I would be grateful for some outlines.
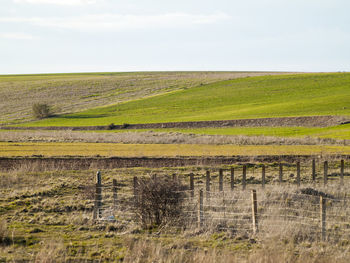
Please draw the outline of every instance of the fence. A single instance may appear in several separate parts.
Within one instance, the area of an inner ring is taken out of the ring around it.
[[[208,170],[197,181],[193,172],[186,177],[182,178],[173,174],[168,180],[179,180],[184,184],[188,184],[188,189],[183,191],[182,204],[182,209],[186,223],[183,227],[193,227],[202,228],[211,231],[226,231],[235,235],[247,235],[268,236],[272,235],[287,236],[293,235],[296,239],[321,240],[340,242],[350,242],[350,199],[347,195],[348,190],[344,184],[345,167],[344,161],[340,161],[340,166],[331,169],[339,169],[340,184],[328,182],[329,172],[329,166],[327,161],[322,164],[323,168],[322,183],[318,185],[312,182],[318,181],[316,162],[313,160],[310,175],[311,183],[300,189],[302,170],[299,162],[292,167],[296,172],[295,182],[291,184],[282,184],[285,173],[284,168],[289,166],[278,164],[278,179],[277,184],[267,184],[266,179],[267,168],[261,164],[261,189],[257,190],[258,183],[248,184],[247,175],[249,170],[246,165],[242,165],[242,175],[237,178],[234,167],[229,169],[229,177],[225,175],[226,170],[219,168],[215,179]],[[93,218],[97,220],[108,220],[122,222],[129,224],[138,219],[133,208],[138,197],[138,177],[133,177],[133,183],[128,185],[118,185],[117,180],[113,179],[112,184],[101,184],[101,173],[97,173],[97,179]],[[155,175],[150,180],[158,180]],[[225,184],[225,178],[229,180],[229,184]]]

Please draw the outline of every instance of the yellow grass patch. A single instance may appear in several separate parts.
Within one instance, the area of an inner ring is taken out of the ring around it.
[[[94,156],[98,155],[103,156],[138,157],[147,156],[154,157],[191,156],[212,156],[253,155],[313,155],[317,154],[321,155],[334,154],[350,154],[350,146],[335,146],[303,145],[270,145],[256,146],[218,145],[171,144],[126,144],[104,143],[22,143],[0,142],[0,156],[4,157],[41,155],[46,156]]]

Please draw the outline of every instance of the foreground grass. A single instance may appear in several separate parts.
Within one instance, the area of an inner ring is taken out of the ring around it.
[[[313,155],[350,154],[350,146],[326,145],[246,145],[242,146],[236,145],[216,145],[194,144],[127,144],[105,143],[32,143],[20,142],[16,143],[6,142],[0,142],[0,156],[6,157],[17,156],[25,156],[40,155],[49,157],[54,156],[100,156],[139,157],[163,157],[186,156],[221,156],[244,155],[252,156],[257,155]]]
[[[83,126],[131,123],[147,123],[179,121],[221,120],[243,118],[252,118],[317,115],[350,115],[350,108],[348,104],[350,97],[350,73],[333,73],[331,74],[307,74],[270,76],[243,78],[218,82],[211,84],[199,86],[170,93],[111,106],[92,109],[74,114],[69,114],[31,123],[26,125],[43,126]]]
[[[347,262],[349,255],[349,242],[319,242],[308,237],[300,238],[300,234],[306,227],[302,225],[294,232],[285,227],[273,226],[277,233],[273,231],[268,235],[244,235],[214,228],[200,231],[195,227],[184,230],[171,229],[164,226],[160,228],[143,229],[137,221],[123,221],[94,223],[91,219],[94,193],[95,171],[28,171],[28,167],[19,167],[17,171],[0,172],[0,189],[0,262],[102,262],[218,262],[304,262],[331,262],[336,258],[336,262]],[[118,197],[121,202],[124,196],[132,193],[132,184],[133,176],[148,177],[152,175],[163,176],[175,173],[188,185],[188,173],[194,172],[196,177],[196,189],[203,186],[206,170],[211,168],[213,176],[212,186],[218,182],[217,168],[199,167],[180,168],[149,169],[145,168],[102,170],[103,185],[108,185],[113,178],[118,180]],[[268,185],[265,192],[271,198],[271,193],[293,193],[296,189],[292,187],[293,179],[286,177],[285,187],[276,185],[272,182],[278,173],[278,166],[267,166],[266,173]],[[247,174],[249,181],[248,187],[258,188],[259,206],[263,201],[263,191],[257,184],[261,174],[256,171],[261,168],[257,165],[249,167]],[[310,164],[304,164],[302,176],[302,183],[310,183]],[[338,179],[335,175],[330,182],[334,181],[334,187],[325,188],[321,190],[334,193],[339,192]],[[235,167],[237,173],[236,181],[238,190],[242,167]],[[103,198],[105,204],[110,197],[105,188]],[[294,200],[288,199],[283,203],[281,208],[285,208]],[[250,205],[250,191],[245,191],[248,203]],[[317,164],[317,173],[322,174],[322,166]],[[322,185],[322,177],[318,176],[316,184]],[[229,176],[225,176],[225,185],[229,186]],[[339,217],[337,221],[346,223],[347,219]],[[345,178],[346,186],[349,178]]]

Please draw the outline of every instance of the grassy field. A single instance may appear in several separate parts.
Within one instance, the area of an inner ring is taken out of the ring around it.
[[[143,123],[181,121],[218,120],[244,118],[251,118],[318,115],[350,115],[350,108],[348,104],[350,97],[350,73],[345,73],[282,75],[242,78],[217,82],[210,84],[197,86],[192,88],[179,90],[169,93],[110,106],[91,109],[77,113],[64,115],[26,124],[30,126],[74,126],[107,125],[111,123],[119,124],[128,123]]]
[[[51,156],[106,156],[135,157],[161,157],[184,156],[221,156],[244,155],[254,156],[257,155],[319,155],[342,154],[350,154],[350,146],[303,145],[247,145],[243,146],[235,145],[217,145],[195,144],[126,144],[104,143],[32,143],[26,142],[20,143],[0,142],[0,156],[8,157],[13,156],[30,156],[34,155]]]
[[[0,75],[0,124],[21,122],[31,120],[32,105],[35,103],[46,103],[52,106],[55,113],[57,114],[78,112],[84,110],[118,103],[130,100],[138,99],[163,93],[167,93],[190,88],[198,85],[216,82],[221,80],[225,80],[249,76],[257,76],[276,73],[250,72],[138,72],[134,73],[89,73],[67,74],[10,75]]]
[[[251,127],[207,128],[197,128],[181,129],[177,128],[161,129],[142,129],[132,130],[132,132],[145,132],[149,131],[174,133],[175,132],[187,134],[212,135],[236,135],[259,136],[291,137],[304,137],[308,136],[318,138],[328,138],[344,140],[350,140],[350,124],[345,124],[341,125],[329,127]],[[106,133],[104,132],[113,133],[125,133],[125,130],[112,130],[108,131],[96,131],[94,132]]]

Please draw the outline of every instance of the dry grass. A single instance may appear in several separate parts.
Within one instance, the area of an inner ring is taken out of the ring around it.
[[[315,184],[310,184],[310,163],[302,165],[302,188],[310,187],[328,194],[327,209],[327,240],[321,242],[319,232],[319,197],[307,195],[299,190],[295,185],[294,177],[286,176],[293,172],[295,167],[285,166],[285,174],[282,186],[275,183],[278,166],[267,164],[266,175],[268,184],[263,191],[258,184],[260,173],[259,166],[249,167],[247,176],[248,184],[246,192],[241,190],[241,166],[235,166],[236,189],[232,192],[228,187],[229,178],[227,170],[224,174],[224,193],[218,193],[218,181],[217,168],[211,167],[170,168],[152,169],[143,168],[106,170],[102,170],[104,216],[115,215],[116,222],[108,221],[95,222],[91,220],[93,203],[95,171],[58,171],[44,172],[14,171],[1,173],[0,196],[0,216],[6,219],[6,232],[10,233],[14,231],[10,244],[0,247],[0,259],[7,261],[22,261],[51,262],[60,261],[83,262],[97,261],[132,262],[287,262],[348,262],[350,245],[348,181],[346,176],[344,186],[340,189],[338,176],[332,176],[327,187],[322,186],[321,165],[317,162],[317,180]],[[175,173],[184,184],[188,185],[188,175],[191,172],[195,173],[195,199],[190,202],[190,198],[186,198],[188,205],[183,209],[193,212],[188,214],[186,223],[180,229],[170,224],[149,230],[144,230],[131,212],[133,196],[132,179],[136,175],[140,178],[161,177]],[[198,189],[204,187],[206,169],[212,170],[211,195],[210,202],[204,201],[205,208],[203,229],[196,228],[196,206]],[[258,216],[260,232],[256,235],[252,234],[250,189],[257,188],[258,200]],[[118,199],[117,208],[113,210],[112,179],[118,179]],[[339,170],[338,163],[330,163],[329,172],[333,174]]]
[[[5,142],[78,142],[101,143],[114,143],[137,144],[205,144],[220,145],[224,144],[243,145],[350,145],[350,140],[343,140],[327,139],[308,137],[302,137],[292,138],[268,136],[250,136],[238,135],[234,136],[226,135],[210,135],[188,134],[173,132],[155,132],[151,131],[143,132],[120,132],[116,133],[106,132],[89,132],[67,131],[0,131],[0,141]]]
[[[29,120],[33,103],[40,103],[44,102],[52,106],[56,114],[65,113],[70,113],[130,100],[191,87],[223,80],[231,79],[249,76],[271,75],[279,73],[210,72],[148,72],[142,73],[118,73],[90,74],[73,74],[17,76],[0,76],[0,123]]]
[[[62,156],[103,156],[110,157],[114,156],[125,157],[164,157],[187,156],[222,156],[243,155],[247,156],[266,155],[318,155],[322,156],[329,155],[345,155],[350,154],[350,146],[328,145],[236,145],[218,145],[196,144],[128,144],[106,143],[34,143],[23,142],[19,143],[7,142],[0,142],[0,156],[8,157],[19,156],[29,156],[38,155],[47,157]]]

